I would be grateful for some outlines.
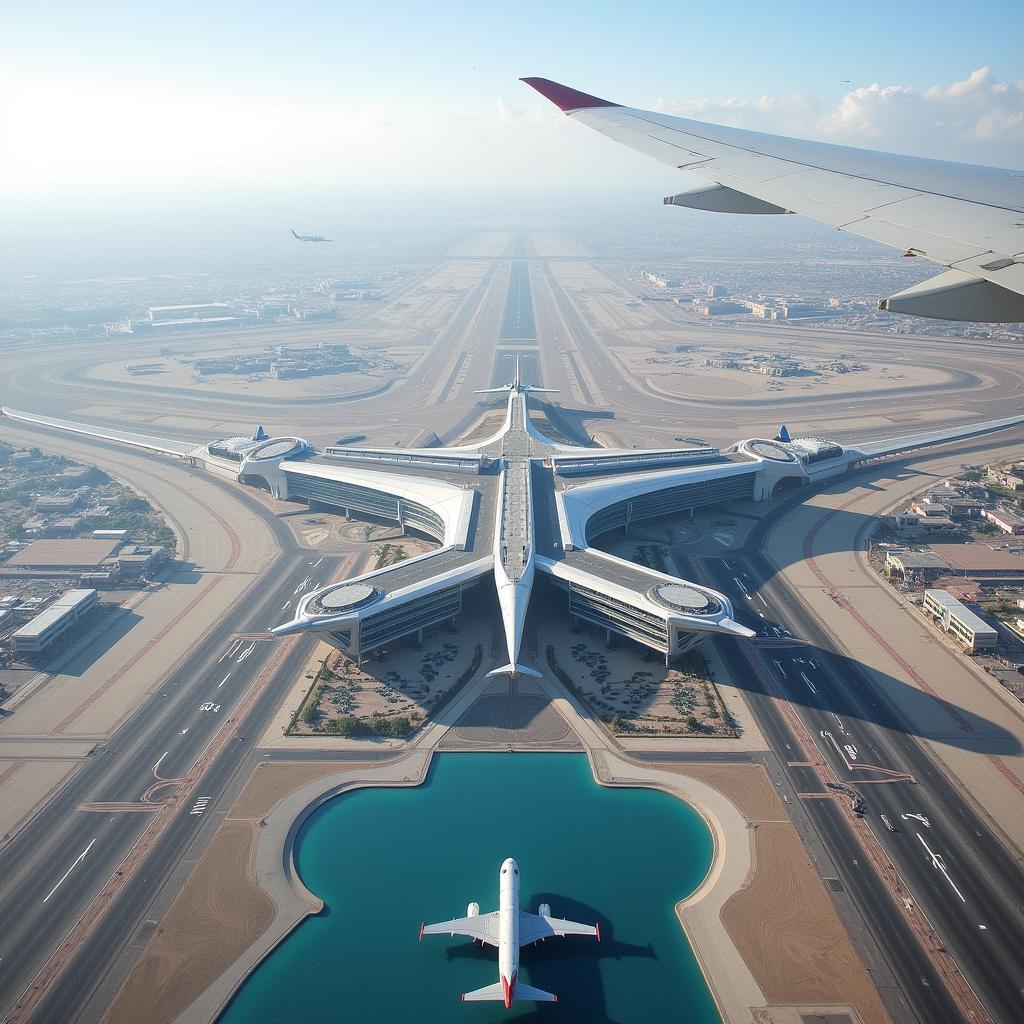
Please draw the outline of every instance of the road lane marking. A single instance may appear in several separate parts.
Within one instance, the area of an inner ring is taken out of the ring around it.
[[[224,684],[230,677],[231,673],[228,673],[224,678],[218,685],[217,688],[219,688],[224,685]]]
[[[221,662],[226,658],[231,656],[236,653],[242,642],[240,639],[236,639],[218,661],[219,664]]]
[[[205,702],[198,707],[201,712],[219,712],[221,705],[213,702]]]
[[[71,873],[84,859],[87,855],[96,841],[95,837],[90,842],[84,851],[78,857],[47,895],[42,902],[45,903],[50,899]]]
[[[817,693],[816,687],[814,685],[811,681],[802,670],[800,673],[801,678],[813,694]]]
[[[155,777],[159,779],[159,769],[160,765],[164,759],[168,755],[168,751],[165,751],[154,765],[152,770]]]
[[[239,664],[246,659],[254,650],[256,645],[256,641],[253,641],[240,655],[236,660]]]
[[[292,604],[291,599],[289,599],[283,606],[282,604],[281,610],[285,610]]]
[[[932,866],[938,868],[954,891],[963,903],[967,903],[966,899],[950,877],[940,854],[934,852],[920,833],[916,833],[917,837],[925,848],[931,858]]]

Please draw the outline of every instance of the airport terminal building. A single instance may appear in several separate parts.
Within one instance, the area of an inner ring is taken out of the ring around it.
[[[505,421],[493,436],[459,448],[400,449],[330,446],[320,451],[299,437],[268,437],[261,427],[253,436],[222,439],[203,445],[117,431],[5,409],[5,415],[54,429],[69,430],[175,456],[287,500],[357,518],[393,523],[437,541],[436,550],[312,592],[301,600],[292,619],[274,628],[275,635],[316,632],[355,660],[442,623],[455,621],[465,605],[467,592],[487,580],[494,581],[509,659],[497,672],[536,674],[521,658],[522,634],[537,573],[563,593],[567,621],[586,623],[643,645],[670,660],[717,634],[749,639],[754,633],[734,620],[729,597],[703,586],[620,558],[593,546],[600,536],[664,516],[692,515],[696,510],[734,501],[767,501],[782,487],[814,482],[847,472],[870,460],[992,431],[1024,422],[1024,416],[850,447],[821,437],[790,438],[783,428],[779,437],[745,439],[726,449],[699,447],[647,450],[615,450],[563,445],[540,434],[530,419],[530,388],[517,381],[505,388]]]

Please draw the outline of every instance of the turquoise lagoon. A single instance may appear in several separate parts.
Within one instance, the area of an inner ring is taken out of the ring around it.
[[[251,975],[222,1016],[220,1024],[327,1024],[331,1022],[439,1022],[530,1021],[717,1024],[720,1019],[673,907],[699,885],[710,864],[714,845],[705,823],[690,806],[660,791],[600,788],[594,781],[586,757],[576,754],[453,753],[436,756],[426,785],[414,789],[364,789],[331,801],[312,816],[300,834],[295,858],[304,883],[325,901],[325,911],[301,924]],[[419,922],[464,916],[468,902],[478,901],[483,914],[496,908],[498,866],[509,855],[520,862],[523,908],[535,912],[540,902],[550,903],[553,915],[601,924],[602,943],[580,937],[553,941],[521,952],[524,981],[560,994],[557,1005],[460,1004],[458,994],[496,981],[496,951],[477,948],[467,940],[437,936],[417,941]]]

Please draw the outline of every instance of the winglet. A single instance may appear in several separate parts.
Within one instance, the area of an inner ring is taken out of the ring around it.
[[[419,930],[419,936],[418,941],[422,941],[423,931],[424,933],[425,922],[421,922]]]
[[[588,108],[603,107],[617,107],[621,105],[571,88],[545,78],[533,77],[526,77],[519,79],[533,88],[565,112]]]
[[[601,936],[599,922],[595,922],[596,937],[599,943],[601,940]]]

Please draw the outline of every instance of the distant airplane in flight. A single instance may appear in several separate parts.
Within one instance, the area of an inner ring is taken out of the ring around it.
[[[551,917],[548,904],[540,904],[537,915],[521,911],[519,907],[519,869],[516,861],[509,857],[501,865],[499,876],[499,910],[480,916],[478,903],[469,903],[466,917],[420,927],[420,939],[427,934],[462,935],[498,948],[499,982],[461,995],[461,1001],[502,1001],[507,1009],[516,1001],[557,1002],[558,996],[518,981],[520,948],[555,936],[576,935],[594,936],[600,941],[599,925],[586,925]]]
[[[893,312],[957,321],[1024,322],[1024,172],[891,154],[726,127],[616,104],[540,77],[523,80],[573,118],[623,144],[671,166],[704,178],[708,183],[663,199],[666,204],[716,212],[744,214],[802,214],[837,228],[901,249],[906,257],[920,257],[946,268],[937,276],[879,301],[879,308]]]
[[[319,235],[302,235],[297,233],[293,228],[291,232],[295,239],[304,242],[333,242],[333,240]]]

